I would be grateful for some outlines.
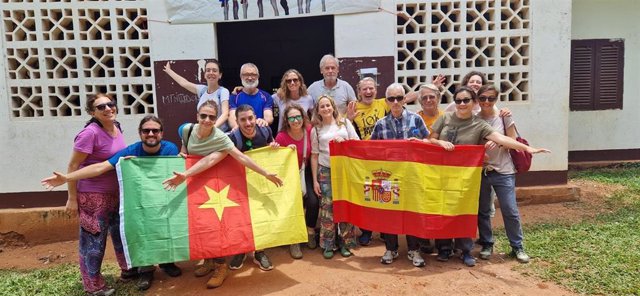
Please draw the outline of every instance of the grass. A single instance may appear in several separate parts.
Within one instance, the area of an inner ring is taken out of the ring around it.
[[[63,295],[76,296],[85,295],[81,281],[80,273],[77,264],[61,264],[51,268],[21,271],[9,270],[0,270],[0,295],[24,296],[47,295]],[[104,276],[108,286],[116,288],[118,295],[144,295],[138,291],[133,282],[129,283],[121,283],[117,281],[119,274],[119,268],[114,264],[104,264],[102,270]]]
[[[575,292],[583,294],[618,295],[640,295],[640,165],[635,164],[616,167],[575,172],[570,175],[574,179],[585,179],[610,184],[624,185],[625,189],[613,193],[604,205],[610,210],[593,218],[582,221],[564,222],[531,225],[524,228],[527,251],[535,259],[531,264],[518,267],[521,271],[534,274],[544,279],[553,281]],[[501,246],[509,246],[503,231],[499,231],[499,242]]]

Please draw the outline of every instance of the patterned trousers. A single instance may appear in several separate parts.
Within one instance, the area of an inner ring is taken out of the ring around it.
[[[103,289],[106,285],[101,273],[101,268],[106,246],[107,236],[110,232],[118,264],[123,271],[128,269],[123,251],[123,247],[119,231],[118,194],[106,193],[96,193],[78,192],[78,206],[80,213],[79,260],[80,270],[85,291],[90,292],[94,292]]]
[[[320,248],[332,250],[336,248],[336,232],[337,230],[342,246],[349,248],[353,248],[356,246],[355,239],[355,233],[354,226],[349,223],[334,223],[333,218],[333,206],[331,182],[330,168],[319,166],[318,171],[318,182],[320,186],[321,193],[320,202],[319,218],[320,224]]]

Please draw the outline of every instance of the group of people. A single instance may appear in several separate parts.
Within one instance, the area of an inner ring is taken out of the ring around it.
[[[488,84],[482,73],[473,72],[466,76],[461,87],[455,93],[451,112],[440,111],[442,76],[435,77],[433,84],[422,85],[418,91],[406,94],[403,86],[395,82],[388,86],[384,98],[377,98],[376,83],[372,78],[364,78],[356,85],[357,94],[347,82],[338,78],[339,62],[333,55],[324,55],[320,61],[320,69],[323,79],[313,83],[307,88],[302,74],[293,69],[286,71],[281,80],[280,88],[272,95],[258,88],[260,72],[255,64],[243,64],[239,72],[243,87],[234,89],[233,93],[219,84],[222,73],[218,60],[207,61],[205,68],[206,85],[193,84],[173,71],[169,62],[163,69],[179,85],[198,96],[196,123],[179,126],[181,148],[163,139],[164,126],[160,119],[151,115],[142,119],[138,128],[140,141],[129,146],[125,145],[120,126],[116,119],[117,107],[115,100],[108,94],[96,94],[87,99],[86,110],[92,117],[76,137],[67,173],[56,172],[41,182],[48,190],[68,182],[67,210],[79,212],[80,230],[80,267],[84,288],[89,295],[111,295],[115,290],[106,286],[100,271],[108,233],[110,233],[121,272],[120,279],[126,281],[137,277],[139,289],[146,290],[151,286],[155,267],[149,266],[127,269],[119,233],[118,186],[114,168],[121,157],[176,155],[199,155],[204,157],[184,172],[176,172],[162,183],[167,190],[173,190],[187,179],[213,166],[229,155],[266,178],[276,186],[282,186],[282,181],[277,175],[262,168],[242,152],[262,147],[288,147],[296,151],[299,165],[307,181],[302,193],[309,249],[321,248],[324,258],[331,259],[337,251],[341,256],[350,257],[357,241],[362,245],[370,244],[372,232],[363,228],[361,237],[356,238],[356,226],[346,223],[334,223],[333,216],[329,142],[351,140],[405,139],[430,143],[450,151],[460,144],[486,145],[487,153],[482,176],[478,217],[480,258],[489,259],[492,253],[493,241],[490,217],[493,187],[500,203],[508,239],[518,262],[528,262],[529,258],[524,251],[522,230],[515,198],[515,170],[507,149],[525,150],[531,153],[550,152],[545,149],[533,148],[515,141],[515,124],[508,111],[499,113],[495,105],[500,91]],[[224,258],[205,258],[195,269],[196,277],[212,274],[207,283],[208,289],[221,286],[229,271],[242,267],[248,254],[236,254],[228,261]],[[467,266],[475,266],[475,259],[471,254],[474,242],[469,238],[436,239],[437,260],[448,261],[455,247],[461,251],[461,258]],[[426,265],[419,248],[430,243],[425,239],[407,235],[408,258],[416,268]],[[391,264],[398,256],[398,234],[381,234],[386,247],[380,263]],[[274,267],[264,250],[255,250],[253,260],[261,270],[270,270]],[[160,264],[160,268],[170,276],[179,276],[182,270],[173,263]],[[278,133],[274,136],[269,126],[274,122],[273,105],[278,105],[279,118]],[[289,246],[291,256],[297,260],[303,257],[300,244]],[[419,101],[421,112],[413,113],[405,108],[405,103]]]

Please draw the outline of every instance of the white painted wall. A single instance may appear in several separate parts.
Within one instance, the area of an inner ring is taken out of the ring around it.
[[[573,2],[571,39],[594,39],[621,38],[625,41],[623,104],[623,110],[583,111],[572,111],[569,115],[569,151],[617,149],[636,149],[640,148],[639,132],[637,130],[640,123],[638,113],[640,109],[640,26],[638,22],[640,18],[640,1],[634,0],[582,0]]]
[[[531,0],[532,28],[531,45],[531,97],[529,102],[504,104],[513,111],[520,132],[535,146],[541,146],[553,150],[552,154],[535,156],[532,170],[567,170],[569,65],[571,14],[571,1]],[[55,170],[65,171],[72,148],[73,138],[88,118],[76,119],[31,120],[25,119],[11,120],[8,113],[8,93],[5,79],[0,79],[0,107],[0,130],[2,162],[3,169],[0,173],[0,193],[42,191],[38,181]],[[153,5],[148,4],[149,28],[152,60],[187,59],[206,58],[217,55],[215,31],[213,24],[181,25],[171,25],[165,22],[167,18],[163,1],[153,1]],[[335,16],[335,35],[336,55],[340,57],[375,56],[396,56],[394,40],[396,21],[395,15],[385,11],[370,13]],[[627,100],[623,111],[602,112],[602,116],[608,116],[611,125],[633,127],[630,114],[640,103]],[[142,116],[120,116],[119,120],[123,123],[127,144],[137,141],[137,124]],[[639,47],[637,33],[634,42],[627,42],[627,69],[637,71],[639,59],[628,54]],[[626,9],[616,9],[616,17],[628,20],[629,24],[638,17],[638,4],[632,4]],[[625,98],[638,98],[638,84],[633,85],[632,80],[636,73],[626,75]],[[572,126],[590,126],[586,120],[593,121],[593,117],[581,118],[591,113],[577,113],[572,114]],[[594,22],[591,29],[580,28],[581,31],[608,33],[613,29],[598,28],[607,22]],[[588,26],[588,21],[584,11],[580,11],[577,21],[582,26]],[[382,1],[383,8],[388,11],[395,11],[394,1]],[[620,116],[624,124],[617,125],[613,119]],[[629,130],[620,130],[620,139],[623,133],[628,138]],[[631,39],[630,25],[624,32]],[[0,59],[0,69],[4,69],[4,59]],[[594,138],[591,131],[585,138]]]
[[[571,4],[569,0],[558,1],[548,0],[530,1],[531,9],[532,29],[530,55],[531,67],[530,79],[531,95],[529,102],[502,103],[500,107],[507,107],[512,110],[519,131],[529,142],[533,147],[543,147],[551,150],[552,154],[538,154],[534,156],[531,170],[568,170],[568,110],[570,59]]]

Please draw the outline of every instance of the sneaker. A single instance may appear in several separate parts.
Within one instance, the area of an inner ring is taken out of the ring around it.
[[[348,257],[352,256],[352,252],[346,247],[344,247],[344,246],[340,248],[340,253],[342,257]]]
[[[181,275],[182,273],[180,268],[173,263],[169,263],[165,264],[160,264],[160,268],[168,275],[171,277],[177,277]]]
[[[334,254],[333,250],[331,249],[325,249],[323,253],[323,257],[326,259],[330,259],[333,258]]]
[[[315,238],[316,237],[315,233],[308,233],[308,238],[307,247],[312,250],[317,248],[317,242]]]
[[[530,259],[530,258],[525,252],[523,249],[513,249],[510,255],[516,257],[517,261],[520,263],[529,263]]]
[[[270,261],[268,257],[265,253],[264,251],[254,252],[254,260],[252,261],[258,265],[260,269],[264,271],[268,271],[273,269],[273,266]]]
[[[197,277],[201,277],[206,275],[210,272],[212,271],[214,263],[213,259],[204,259],[204,263],[198,266],[194,272],[194,275]]]
[[[417,250],[411,250],[409,251],[408,252],[408,259],[413,262],[411,263],[416,267],[423,267],[425,266],[425,262],[423,258],[421,256],[419,251]]]
[[[396,251],[386,250],[384,254],[381,258],[381,263],[384,264],[390,264],[392,263],[394,259],[398,257],[398,252]]]
[[[87,292],[86,295],[95,296],[109,296],[115,293],[115,289],[106,287],[102,289],[97,291],[91,292]]]
[[[290,248],[290,254],[293,259],[300,259],[303,257],[303,253],[302,252],[299,244],[293,244],[289,246]]]
[[[234,255],[231,260],[228,267],[232,270],[236,270],[242,268],[247,255],[245,254],[236,254],[238,255]]]
[[[480,259],[487,260],[489,259],[492,254],[493,250],[493,246],[482,246],[482,248],[479,254]]]
[[[469,267],[472,267],[476,265],[476,261],[474,257],[471,254],[467,253],[463,253],[461,259],[462,259],[464,264]]]
[[[128,282],[138,277],[139,276],[138,269],[136,268],[132,268],[132,269],[121,271],[120,278],[118,279],[122,282]]]
[[[437,260],[443,262],[447,262],[451,256],[451,250],[440,250],[438,251]]]
[[[226,264],[227,263],[214,263],[213,268],[213,273],[209,280],[207,281],[206,285],[207,289],[216,288],[222,285],[223,281],[225,280],[228,273],[228,268]]]
[[[363,233],[358,239],[358,243],[363,246],[368,246],[371,242],[371,233]]]
[[[140,275],[137,283],[136,284],[137,288],[141,291],[143,291],[148,290],[151,286],[153,281],[154,275],[154,271],[149,271],[151,272],[145,272],[141,274]]]

